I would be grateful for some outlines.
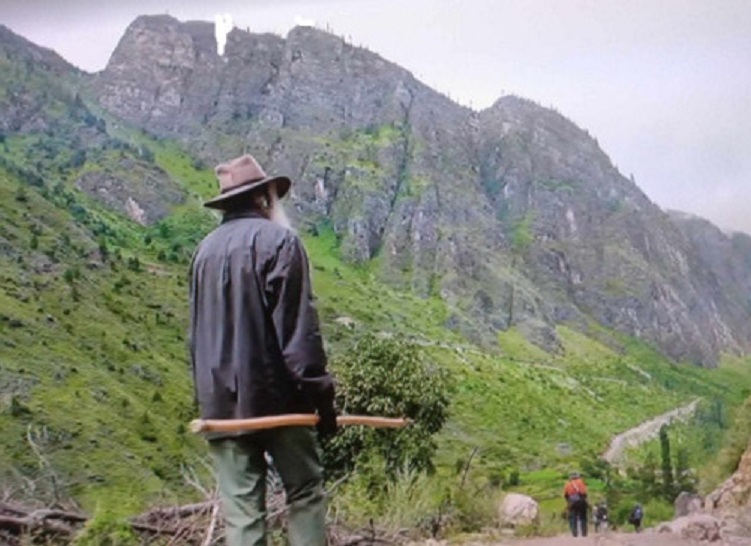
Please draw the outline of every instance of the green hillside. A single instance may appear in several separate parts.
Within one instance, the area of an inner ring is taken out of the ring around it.
[[[37,479],[37,493],[72,495],[88,510],[107,505],[127,514],[157,502],[178,502],[193,497],[181,474],[182,467],[196,467],[203,454],[203,443],[186,432],[185,424],[195,415],[185,347],[187,262],[193,245],[216,221],[192,201],[174,208],[172,215],[148,228],[106,210],[68,184],[77,170],[34,186],[8,168],[0,172],[0,310],[0,428],[4,432],[0,452],[2,483],[20,483],[20,475]],[[606,447],[609,437],[647,418],[698,397],[722,400],[729,407],[739,404],[751,386],[748,362],[727,359],[726,365],[715,371],[671,364],[654,351],[628,340],[611,338],[612,348],[594,340],[608,335],[594,330],[592,338],[561,327],[564,350],[555,356],[541,351],[511,331],[499,337],[500,353],[482,352],[445,327],[446,311],[438,297],[425,299],[378,284],[367,265],[354,267],[340,260],[337,238],[325,224],[304,234],[312,262],[315,287],[330,351],[342,351],[362,332],[403,333],[420,343],[431,358],[452,371],[458,383],[450,421],[440,439],[439,472],[447,475],[477,447],[476,472],[487,479],[518,469],[524,475],[543,468],[563,470]],[[210,192],[208,172],[196,170],[190,158],[173,147],[138,137],[154,151],[154,162],[191,193]],[[19,142],[7,137],[2,155],[12,165]]]

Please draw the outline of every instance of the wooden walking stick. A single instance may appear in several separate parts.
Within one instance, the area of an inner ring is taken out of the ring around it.
[[[313,414],[285,414],[279,415],[244,419],[208,420],[199,419],[193,420],[190,424],[190,430],[195,433],[210,432],[241,432],[291,426],[312,426],[318,423],[320,416]],[[339,415],[337,419],[338,426],[362,425],[377,428],[404,428],[410,423],[410,419],[357,415]]]

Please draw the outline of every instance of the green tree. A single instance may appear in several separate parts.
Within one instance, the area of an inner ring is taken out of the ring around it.
[[[98,246],[99,251],[102,261],[106,262],[109,256],[109,249],[105,237],[99,237]]]
[[[25,186],[21,185],[20,185],[17,190],[15,196],[15,200],[18,202],[22,203],[26,203],[28,200],[28,198]]]
[[[695,493],[697,489],[696,477],[690,466],[689,459],[689,454],[687,448],[682,446],[677,449],[675,467],[675,479],[678,492],[685,491],[691,493]]]
[[[605,460],[600,457],[596,454],[591,454],[583,459],[581,460],[580,467],[584,474],[593,478],[601,480],[607,485],[609,482],[612,472],[612,466]]]
[[[338,379],[337,404],[339,409],[350,414],[361,414],[410,418],[412,422],[407,428],[399,430],[369,429],[354,427],[343,429],[326,447],[323,460],[330,474],[339,475],[351,470],[361,464],[366,467],[374,458],[385,461],[387,475],[392,478],[403,469],[432,471],[432,460],[436,447],[433,437],[442,427],[448,415],[450,391],[450,379],[446,371],[427,362],[419,347],[400,338],[384,339],[368,335],[358,341],[352,349],[331,363]]]
[[[128,269],[137,272],[141,271],[141,264],[139,259],[137,256],[133,256],[128,259],[127,264]]]
[[[524,254],[534,241],[534,237],[532,231],[532,222],[533,218],[531,214],[528,214],[513,225],[511,233],[511,243],[513,252],[520,255]]]
[[[144,145],[139,147],[138,151],[140,158],[147,162],[153,163],[155,159],[153,151],[147,146]]]
[[[657,472],[657,462],[654,452],[650,451],[646,455],[642,466],[638,471],[637,476],[640,483],[640,488],[644,498],[650,498],[660,493]]]
[[[533,217],[530,212],[521,219],[515,223],[512,227],[510,235],[512,256],[511,267],[513,270],[517,265],[517,261],[525,256],[528,250],[534,241],[534,237],[532,227]],[[516,286],[512,284],[509,296],[508,305],[507,322],[509,328],[514,324],[514,313]]]
[[[67,283],[71,284],[80,277],[80,270],[75,266],[65,269],[64,276],[63,274],[64,279]]]
[[[670,449],[670,443],[667,428],[664,424],[660,429],[659,434],[661,457],[662,483],[663,487],[663,494],[666,499],[671,502],[674,498],[674,482],[671,456]]]
[[[87,159],[86,150],[80,149],[74,153],[69,162],[70,167],[74,168],[78,168],[84,165]]]

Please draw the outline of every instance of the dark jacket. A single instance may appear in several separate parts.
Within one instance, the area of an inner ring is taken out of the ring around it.
[[[334,384],[328,373],[317,312],[313,304],[307,255],[299,237],[255,212],[225,214],[224,222],[199,244],[192,260],[190,290],[190,350],[196,395],[202,419],[236,419],[279,414],[333,411]]]

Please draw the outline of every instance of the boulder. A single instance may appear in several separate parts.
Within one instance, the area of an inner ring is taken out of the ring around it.
[[[511,527],[515,528],[519,527],[539,524],[539,506],[537,502],[529,496],[513,493],[509,493],[503,499],[499,507],[498,514],[499,524],[503,527]]]
[[[658,533],[672,533],[678,535],[682,538],[690,540],[705,541],[713,542],[720,540],[721,536],[720,531],[721,528],[719,520],[708,514],[691,514],[691,515],[680,517],[671,522],[662,524],[658,529]]]
[[[690,493],[684,491],[680,493],[674,502],[675,512],[675,517],[678,518],[692,514],[697,513],[702,511],[704,502],[702,498],[698,495]]]

